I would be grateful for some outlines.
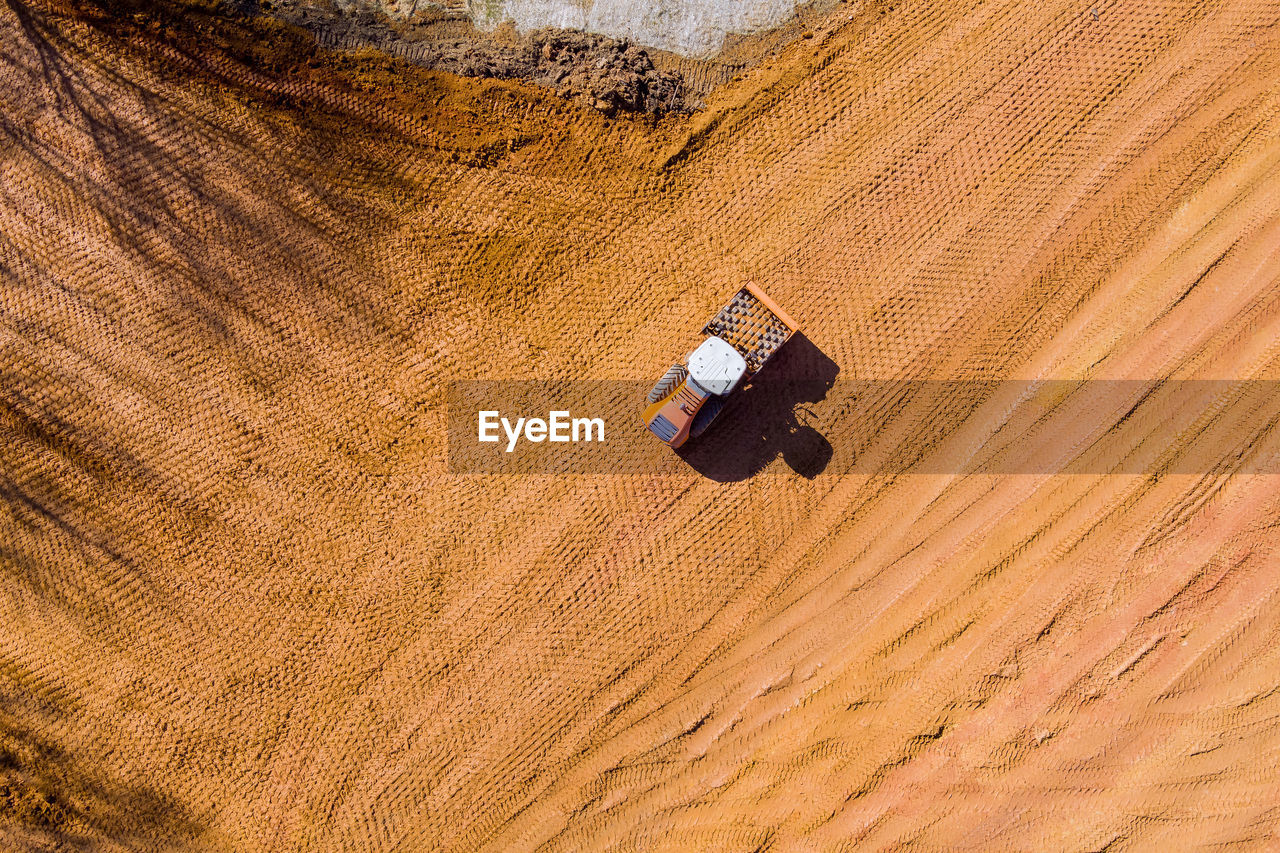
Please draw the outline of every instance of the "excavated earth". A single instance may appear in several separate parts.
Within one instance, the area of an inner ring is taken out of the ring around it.
[[[561,96],[611,116],[621,111],[654,113],[687,111],[699,103],[695,91],[686,88],[680,71],[657,68],[647,50],[627,41],[582,32],[545,28],[520,36],[510,26],[495,34],[481,32],[464,21],[441,14],[415,21],[398,21],[369,10],[349,11],[321,7],[313,2],[287,1],[249,8],[251,14],[273,16],[310,32],[321,46],[349,49],[367,47],[405,59],[422,67],[468,77],[525,80],[554,90]]]
[[[266,17],[222,15],[216,6],[6,0],[0,12],[0,848],[7,850],[927,850],[1272,849],[1280,845],[1280,577],[1276,576],[1280,482],[1271,474],[1123,473],[977,475],[801,471],[770,455],[751,476],[714,478],[691,467],[660,475],[496,476],[451,474],[446,453],[446,391],[454,379],[655,379],[737,284],[752,278],[788,309],[841,378],[1280,379],[1280,3],[1263,0],[909,0],[849,3],[686,115],[608,117],[524,82],[460,78],[370,51],[327,52],[306,33]],[[906,448],[968,416],[935,400],[886,401],[884,440]],[[1264,424],[1245,450],[1276,453],[1275,424]],[[818,430],[841,423],[838,412],[813,404]]]

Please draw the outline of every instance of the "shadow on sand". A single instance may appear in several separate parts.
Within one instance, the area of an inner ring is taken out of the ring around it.
[[[803,421],[810,416],[806,406],[824,399],[839,373],[839,367],[803,334],[797,333],[760,372],[752,382],[734,394],[724,410],[705,434],[676,453],[702,475],[720,482],[740,481],[757,474],[780,455],[795,472],[810,479],[822,473],[833,456],[833,446],[821,433]]]

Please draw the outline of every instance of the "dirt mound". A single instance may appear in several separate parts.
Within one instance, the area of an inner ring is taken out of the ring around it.
[[[455,43],[451,45],[433,45],[413,60],[425,67],[469,77],[527,80],[552,89],[559,95],[594,108],[609,116],[622,111],[657,113],[687,110],[680,74],[658,71],[646,51],[626,42],[577,32],[547,29],[530,33],[512,47],[489,43]]]
[[[276,2],[263,11],[313,32],[323,45],[349,47],[365,46],[400,56],[420,66],[468,77],[522,80],[550,88],[559,95],[611,116],[620,111],[656,113],[688,111],[695,102],[686,94],[681,72],[659,70],[647,51],[627,41],[570,30],[544,29],[517,36],[510,27],[497,34],[484,33],[454,19],[436,17],[397,22],[368,10],[344,12],[320,7],[308,2]],[[443,22],[454,26],[433,26]]]

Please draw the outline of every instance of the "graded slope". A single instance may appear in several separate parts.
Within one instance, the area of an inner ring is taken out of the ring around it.
[[[355,850],[1002,848],[1276,844],[1280,705],[1275,527],[1280,485],[1270,476],[798,476],[777,458],[756,475],[722,483],[690,470],[678,476],[462,477],[448,473],[444,434],[446,385],[457,378],[657,378],[681,341],[745,278],[762,283],[846,378],[1276,378],[1280,293],[1280,3],[919,2],[851,7],[685,119],[612,121],[517,84],[457,80],[372,56],[332,56],[199,17],[153,21],[9,1],[1,8],[0,425],[0,838],[8,848]],[[884,440],[906,446],[923,427],[966,420],[967,412],[908,401],[892,409]]]

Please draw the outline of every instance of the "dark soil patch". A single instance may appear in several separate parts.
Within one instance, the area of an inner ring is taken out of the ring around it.
[[[372,47],[424,67],[468,77],[523,80],[553,89],[558,95],[612,116],[621,112],[649,113],[688,112],[700,105],[687,92],[681,72],[656,68],[648,51],[628,41],[578,31],[547,28],[519,36],[510,25],[491,34],[475,29],[467,21],[437,13],[400,22],[367,10],[351,11],[323,8],[307,0],[264,2],[259,11],[311,32],[322,46],[333,48]]]

